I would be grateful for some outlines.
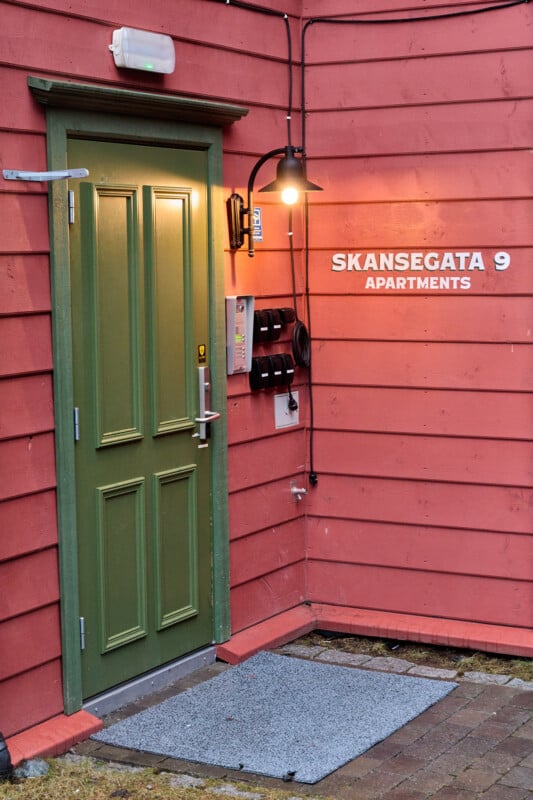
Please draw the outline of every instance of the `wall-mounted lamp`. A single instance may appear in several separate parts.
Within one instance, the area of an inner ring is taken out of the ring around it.
[[[292,204],[296,202],[300,192],[322,191],[321,187],[307,180],[302,161],[294,154],[303,152],[301,147],[288,146],[271,150],[260,158],[253,168],[248,181],[247,194],[247,207],[244,207],[244,200],[239,194],[234,193],[227,199],[227,206],[230,244],[231,249],[237,249],[243,246],[245,234],[248,236],[248,253],[249,257],[254,257],[253,218],[253,189],[256,176],[262,165],[271,158],[278,155],[284,155],[279,161],[277,167],[276,179],[259,190],[261,192],[281,192],[283,203]],[[244,225],[244,215],[248,218],[248,225]]]
[[[175,70],[175,55],[174,42],[170,36],[127,27],[123,27],[114,31],[112,42],[109,48],[113,54],[115,65],[120,68],[135,69],[157,73],[170,74]]]

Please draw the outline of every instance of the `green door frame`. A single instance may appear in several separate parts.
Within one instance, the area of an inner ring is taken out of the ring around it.
[[[248,112],[245,108],[184,98],[31,78],[27,81],[35,98],[47,106],[47,138],[48,170],[67,169],[67,139],[70,135],[181,147],[199,147],[207,151],[209,183],[210,320],[211,338],[212,406],[223,411],[226,402],[225,313],[224,290],[222,167],[222,126],[238,120]],[[51,262],[52,320],[56,441],[57,496],[64,702],[65,712],[70,715],[82,707],[81,662],[79,621],[76,509],[73,420],[73,389],[68,210],[68,190],[65,180],[49,183],[49,206]],[[229,541],[227,471],[227,425],[224,413],[212,441],[212,481],[214,642],[222,642],[230,637],[229,598]]]

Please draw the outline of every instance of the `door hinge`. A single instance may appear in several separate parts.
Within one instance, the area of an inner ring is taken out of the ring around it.
[[[74,224],[75,220],[75,198],[73,190],[68,190],[68,221],[70,225]]]
[[[79,413],[79,407],[75,407],[73,410],[74,437],[74,441],[80,441]]]
[[[85,650],[85,621],[84,617],[80,616],[79,620],[80,626],[80,650],[83,651]]]

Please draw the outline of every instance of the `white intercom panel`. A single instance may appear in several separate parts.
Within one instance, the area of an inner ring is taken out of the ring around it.
[[[253,330],[254,322],[254,296],[226,296],[226,330],[227,352],[227,375],[250,372],[252,363]]]

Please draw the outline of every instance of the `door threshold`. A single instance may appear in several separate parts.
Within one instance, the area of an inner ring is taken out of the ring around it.
[[[84,710],[100,718],[124,706],[152,693],[159,691],[195,671],[214,663],[216,659],[216,653],[215,646],[209,646],[143,675],[92,698],[83,703]]]

